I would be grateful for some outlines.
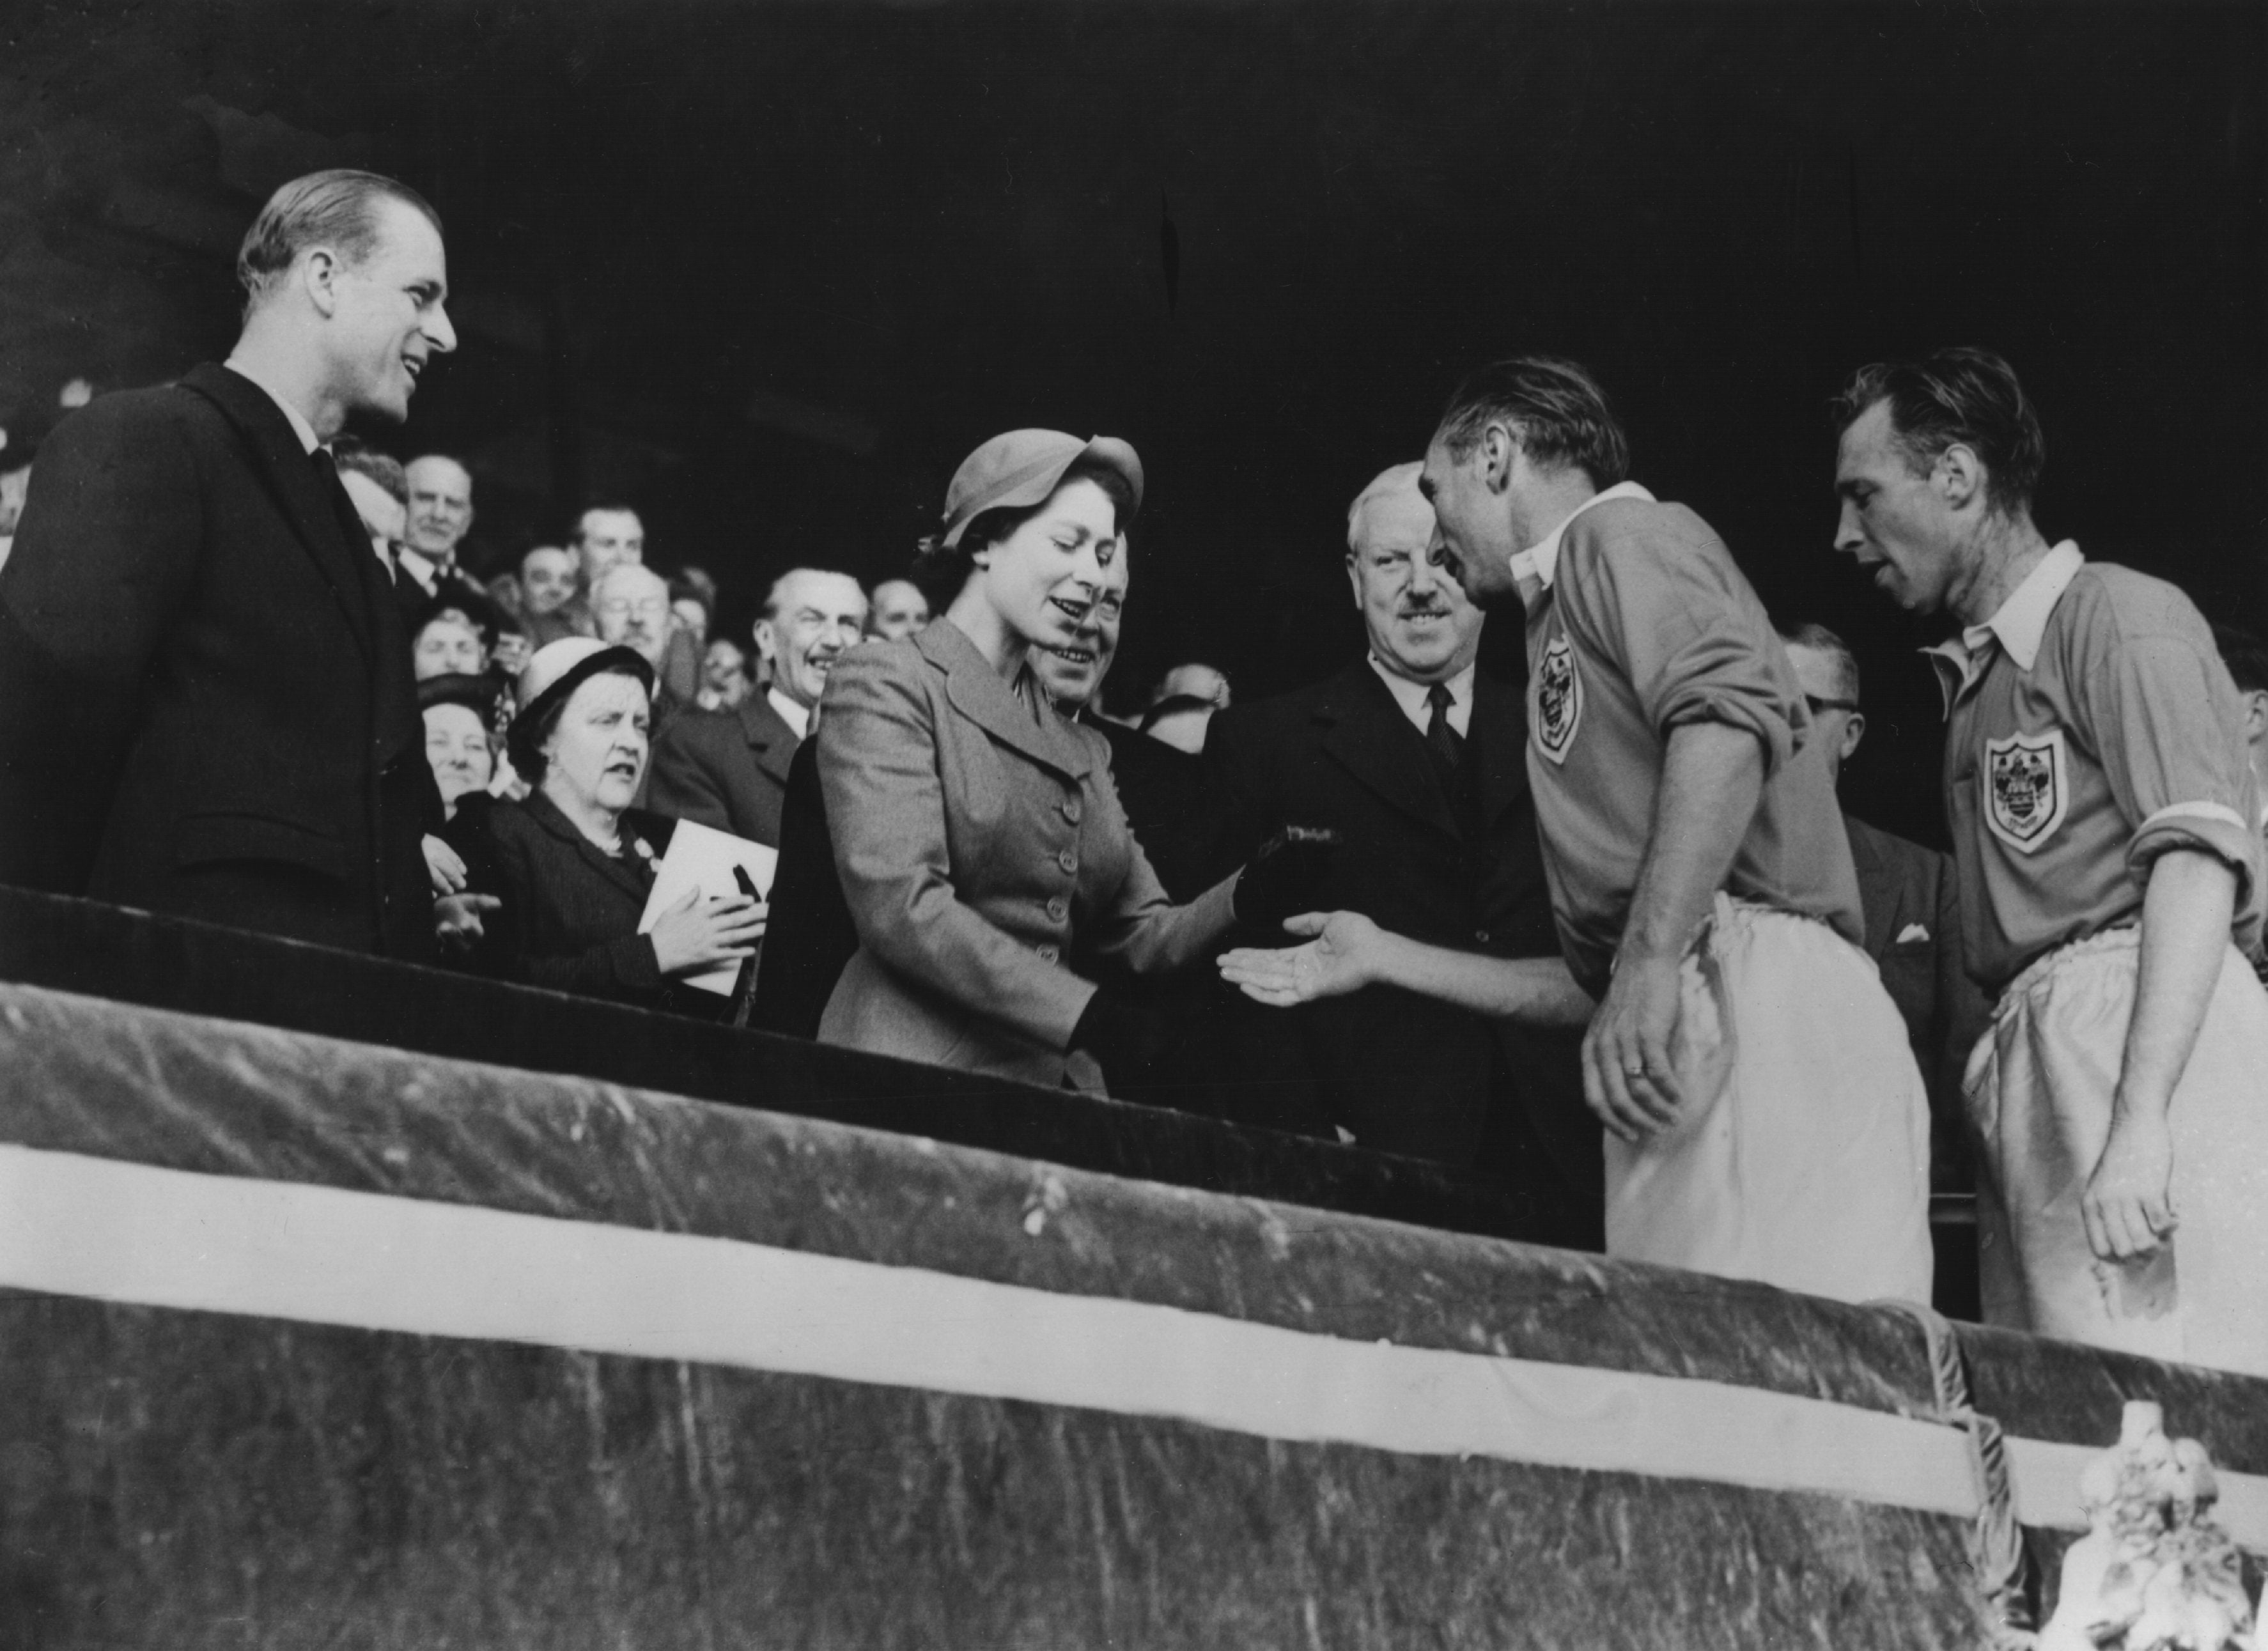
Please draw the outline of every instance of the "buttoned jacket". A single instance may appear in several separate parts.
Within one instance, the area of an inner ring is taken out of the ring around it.
[[[416,706],[409,647],[387,577],[344,491],[322,475],[269,392],[229,368],[206,364],[174,384],[106,395],[64,421],[43,450],[0,588],[0,880],[350,949],[422,959],[431,951],[431,896],[419,837],[440,818]]]
[[[838,660],[821,704],[819,769],[836,866],[860,944],[833,991],[821,1024],[821,1041],[1049,1085],[1064,1081],[1069,1040],[1096,986],[1064,965],[1074,942],[1101,967],[1159,973],[1201,958],[1231,924],[1233,880],[1224,880],[1185,907],[1172,904],[1130,832],[1110,775],[1108,743],[1051,710],[1027,671],[1012,685],[948,618],[906,640],[863,644]]]

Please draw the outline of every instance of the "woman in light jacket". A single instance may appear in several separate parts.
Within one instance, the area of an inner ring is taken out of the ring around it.
[[[1276,845],[1185,907],[1171,904],[1125,822],[1102,736],[1057,714],[1028,663],[1034,648],[1066,652],[1093,645],[1082,633],[1142,497],[1142,468],[1132,448],[1118,439],[1026,429],[995,438],[969,456],[952,480],[933,571],[958,579],[958,593],[939,620],[904,640],[862,644],[836,663],[819,711],[818,762],[836,860],[859,942],[821,1017],[821,1041],[1048,1085],[1138,1091],[1153,1072],[1165,1032],[1145,1013],[1064,966],[1076,936],[1082,954],[1138,973],[1164,972],[1205,956],[1238,917],[1271,929],[1310,903],[1326,847],[1313,841]]]

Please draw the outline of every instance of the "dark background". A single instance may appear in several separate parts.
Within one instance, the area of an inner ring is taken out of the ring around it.
[[[404,457],[438,446],[466,455],[478,477],[476,552],[502,562],[597,493],[625,495],[646,516],[654,562],[707,564],[746,607],[778,569],[818,561],[875,579],[899,571],[962,453],[995,431],[1029,423],[1131,439],[1150,473],[1117,703],[1179,658],[1216,660],[1249,696],[1318,677],[1359,645],[1341,569],[1344,503],[1380,467],[1417,455],[1459,371],[1491,354],[1547,348],[1593,364],[1631,426],[1640,478],[1719,527],[1781,619],[1820,618],[1853,638],[1867,668],[1874,731],[1845,784],[1854,812],[1935,837],[1935,689],[1909,650],[1935,632],[1897,615],[1833,555],[1827,395],[1857,363],[1948,342],[1988,343],[2014,358],[2045,411],[2051,455],[2041,525],[2185,585],[2213,616],[2258,623],[2268,536],[2268,267],[2262,6],[1253,4],[117,4],[0,7],[0,416],[20,457],[73,375],[107,389],[169,377],[232,341],[234,245],[271,187],[317,165],[367,164],[412,181],[446,217],[460,351],[427,375],[408,430],[367,431]]]

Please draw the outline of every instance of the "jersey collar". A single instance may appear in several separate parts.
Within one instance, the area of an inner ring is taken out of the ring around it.
[[[1563,519],[1543,541],[1509,558],[1514,578],[1524,586],[1531,581],[1548,590],[1555,582],[1557,564],[1565,532],[1575,518],[1594,506],[1616,499],[1635,499],[1646,502],[1656,502],[1648,490],[1635,482],[1624,481],[1593,496]]]
[[[1987,621],[1964,628],[1957,638],[1922,651],[1937,672],[1947,716],[1958,698],[1982,675],[1996,641],[2021,671],[2029,673],[2035,663],[2048,619],[2086,559],[2074,541],[2066,540],[2054,546]]]

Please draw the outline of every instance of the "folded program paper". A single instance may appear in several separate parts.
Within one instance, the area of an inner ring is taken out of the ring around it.
[[[704,899],[729,896],[740,892],[733,873],[735,866],[746,868],[760,896],[768,899],[777,860],[777,849],[681,819],[675,826],[638,925],[640,934],[651,931],[661,913],[680,901],[689,888],[699,888]],[[723,996],[730,996],[738,977],[739,964],[728,964],[706,973],[683,977],[687,984]]]

